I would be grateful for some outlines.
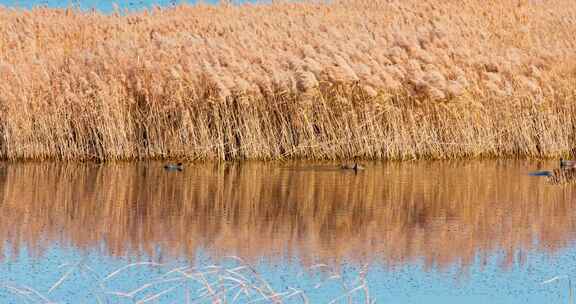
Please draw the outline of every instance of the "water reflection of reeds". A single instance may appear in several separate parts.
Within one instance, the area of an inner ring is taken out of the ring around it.
[[[310,168],[302,163],[280,165],[260,163],[188,166],[183,172],[167,173],[159,163],[123,164],[101,166],[43,163],[0,166],[0,238],[17,250],[25,246],[35,254],[41,254],[54,240],[84,249],[104,248],[107,254],[118,255],[148,253],[159,259],[169,256],[193,256],[198,248],[205,248],[215,256],[232,254],[248,258],[298,256],[305,264],[314,261],[334,262],[346,258],[361,262],[377,261],[392,266],[420,259],[429,267],[457,264],[468,265],[478,256],[483,259],[496,250],[505,252],[504,267],[523,260],[527,251],[535,249],[551,252],[568,245],[576,230],[576,218],[572,200],[574,190],[570,187],[551,186],[541,178],[527,176],[521,162],[471,162],[392,164],[370,165],[367,170],[358,174],[329,169],[337,166],[320,164]]]

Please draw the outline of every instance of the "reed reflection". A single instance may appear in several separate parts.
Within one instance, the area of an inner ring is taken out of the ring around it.
[[[550,186],[542,178],[527,176],[524,162],[491,161],[487,162],[453,162],[369,164],[367,170],[357,174],[336,169],[338,165],[295,163],[263,163],[187,165],[183,172],[166,172],[160,163],[117,164],[109,165],[37,163],[0,165],[0,239],[10,246],[2,250],[7,256],[25,246],[36,256],[55,241],[83,249],[101,249],[103,254],[136,256],[145,253],[158,260],[176,256],[193,257],[198,249],[205,249],[213,256],[236,255],[249,259],[298,257],[303,263],[335,263],[345,258],[359,263],[376,262],[391,266],[422,259],[427,267],[442,267],[455,264],[467,266],[477,257],[486,258],[497,249],[506,252],[503,267],[521,261],[528,250],[542,250],[553,252],[570,244],[576,230],[576,214],[573,201],[574,190],[568,186]]]

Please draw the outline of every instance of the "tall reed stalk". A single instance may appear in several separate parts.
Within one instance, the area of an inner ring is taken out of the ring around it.
[[[175,8],[107,15],[95,12],[40,8],[29,11],[0,8],[0,159],[89,159],[108,160],[158,158],[205,159],[335,159],[355,157],[377,159],[447,158],[493,156],[550,157],[568,153],[576,146],[575,74],[576,8],[571,0],[535,1],[418,1],[414,0],[372,1],[346,1],[229,5],[180,5]]]

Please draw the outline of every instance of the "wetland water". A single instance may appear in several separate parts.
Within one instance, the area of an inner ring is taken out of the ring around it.
[[[115,6],[122,10],[140,10],[146,8],[150,9],[155,6],[166,7],[184,3],[191,4],[199,3],[195,0],[117,0],[113,1],[105,0],[0,0],[0,6],[13,7],[28,9],[41,6],[46,6],[56,8],[78,7],[84,10],[89,10],[93,8],[103,12],[109,13],[114,11]],[[218,3],[219,0],[203,0],[203,3],[214,4]],[[255,2],[253,1],[241,1],[244,2]]]
[[[364,302],[367,293],[378,303],[485,303],[566,303],[570,296],[569,281],[576,265],[576,231],[575,186],[550,186],[543,177],[528,176],[529,171],[556,167],[556,162],[510,161],[459,161],[449,162],[366,163],[367,169],[356,174],[329,163],[259,163],[186,165],[184,171],[165,172],[162,163],[76,164],[42,163],[0,163],[0,303],[44,303],[48,300],[66,303],[130,303],[150,299],[147,303],[213,303],[200,281],[202,276],[217,290],[227,290],[230,304],[240,289],[230,282],[234,279],[260,286],[264,283],[276,293],[303,291],[283,302],[302,303],[305,297],[313,303],[326,303],[350,291],[351,303]],[[255,289],[235,298],[238,304],[262,298],[262,294]],[[184,281],[183,273],[196,277]]]

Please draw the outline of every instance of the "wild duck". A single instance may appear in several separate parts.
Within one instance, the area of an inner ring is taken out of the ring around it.
[[[572,169],[576,168],[576,161],[574,160],[565,160],[561,158],[560,161],[560,167],[563,168],[570,168]]]
[[[343,169],[347,170],[351,170],[358,171],[363,170],[366,168],[362,165],[357,163],[352,164],[354,165],[348,164],[342,164],[340,168]]]
[[[163,167],[167,170],[170,171],[182,171],[183,169],[183,165],[182,163],[178,163],[176,164],[167,164]]]

